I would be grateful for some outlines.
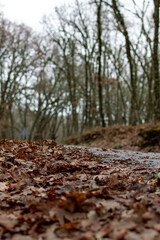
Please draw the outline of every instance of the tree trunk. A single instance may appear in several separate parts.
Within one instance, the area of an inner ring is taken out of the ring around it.
[[[98,37],[97,35],[98,39],[98,51],[99,49],[98,56],[98,89],[99,105],[99,111],[101,122],[101,126],[104,127],[105,127],[104,113],[103,110],[103,97],[102,80],[102,76],[101,78],[102,70],[102,65],[101,61],[102,55],[102,31],[101,14],[102,4],[102,0],[100,0],[99,4],[97,6],[97,29]]]
[[[159,57],[158,59],[159,49],[158,45],[159,43],[159,15],[160,1],[158,0],[154,0],[154,22],[155,26],[154,31],[154,38],[153,55],[153,69],[154,87],[154,94],[155,100],[154,107],[155,105],[154,111],[155,117],[155,121],[159,121],[160,119],[160,94],[159,71]]]
[[[120,28],[120,32],[122,33],[125,38],[125,43],[126,53],[128,61],[130,74],[131,93],[130,109],[130,113],[129,122],[131,125],[135,125],[137,123],[136,110],[136,103],[137,99],[136,92],[136,83],[134,73],[134,68],[133,59],[131,53],[131,43],[127,29],[127,27],[124,20],[123,16],[120,11],[117,5],[117,1],[116,0],[112,0],[112,5],[115,17],[116,17],[117,23],[118,23]]]

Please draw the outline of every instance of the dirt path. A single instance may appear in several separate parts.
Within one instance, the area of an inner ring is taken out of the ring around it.
[[[100,149],[91,149],[90,151],[97,154],[102,154],[103,159],[105,162],[110,161],[126,160],[130,160],[144,164],[149,164],[147,165],[155,166],[159,167],[160,165],[160,153],[155,153],[151,152],[149,153],[145,153],[133,151],[121,150],[117,150],[109,149],[105,151],[103,151]]]
[[[160,153],[156,153],[152,152],[146,153],[136,151],[124,150],[106,149],[98,148],[94,148],[84,147],[78,146],[79,149],[84,149],[101,157],[104,162],[115,162],[121,160],[121,161],[125,161],[127,160],[132,161],[136,163],[138,162],[142,164],[146,164],[150,166],[154,166],[159,167],[160,165]],[[75,147],[73,146],[72,146],[73,148]],[[77,146],[76,147],[77,149]]]

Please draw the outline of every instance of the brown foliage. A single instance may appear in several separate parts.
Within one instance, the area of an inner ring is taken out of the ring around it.
[[[159,200],[159,192],[156,191],[159,184],[154,176],[158,169],[143,165],[134,161],[129,158],[125,160],[116,160],[109,162],[104,162],[101,157],[81,148],[65,147],[48,140],[41,142],[0,140],[0,197],[1,201],[0,210],[0,239],[24,240],[45,239],[80,239],[102,239],[104,238],[116,240],[126,240],[135,239],[142,240],[146,239],[155,240],[160,238]]]

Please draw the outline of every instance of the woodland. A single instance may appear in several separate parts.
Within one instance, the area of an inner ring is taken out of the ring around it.
[[[127,1],[123,0],[92,0],[83,2],[76,0],[73,5],[56,8],[51,16],[45,16],[42,21],[43,32],[36,32],[23,24],[19,25],[6,19],[1,11],[0,18],[0,134],[2,138],[38,140],[47,139],[56,139],[62,142],[65,137],[79,134],[87,129],[97,126],[124,125],[134,125],[145,123],[156,122],[160,120],[159,51],[159,0],[142,1],[131,0]]]

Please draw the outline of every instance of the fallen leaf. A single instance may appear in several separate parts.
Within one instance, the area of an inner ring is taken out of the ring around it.
[[[0,182],[0,191],[6,191],[4,190],[8,189],[7,184],[6,182]]]
[[[3,214],[4,215],[0,214],[0,225],[4,227],[9,230],[13,229],[13,228],[18,222],[18,220],[16,219],[12,219]]]
[[[32,237],[19,234],[15,234],[15,236],[14,234],[11,240],[33,240],[33,238]]]

